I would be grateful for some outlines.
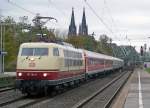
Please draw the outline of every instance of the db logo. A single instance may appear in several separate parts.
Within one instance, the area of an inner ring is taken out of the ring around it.
[[[35,63],[34,62],[30,62],[32,63],[29,63],[29,67],[35,67]]]

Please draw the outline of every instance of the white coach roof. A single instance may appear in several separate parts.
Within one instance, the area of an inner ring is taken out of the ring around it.
[[[102,59],[100,58],[105,59],[111,60],[124,61],[121,59],[110,56],[98,53],[89,51],[88,50],[84,50],[84,51],[86,54],[86,56],[91,57],[98,58]]]
[[[41,42],[33,42],[29,43],[25,43],[21,44],[21,47],[32,47],[30,48],[35,47],[51,47],[49,46],[54,47],[62,48],[62,49],[74,51],[83,52],[83,50],[75,48],[71,46],[66,45],[68,46],[55,43],[51,43]]]

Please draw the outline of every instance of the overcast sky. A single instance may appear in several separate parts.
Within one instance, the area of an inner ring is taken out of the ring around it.
[[[48,16],[55,17],[58,21],[58,23],[53,22],[49,23],[48,24],[49,27],[57,29],[66,30],[67,32],[70,22],[71,12],[72,7],[74,7],[75,15],[75,22],[78,30],[79,25],[81,22],[82,17],[83,7],[85,7],[87,21],[89,32],[89,34],[95,33],[95,38],[98,39],[100,34],[106,34],[113,39],[113,41],[120,45],[129,45],[130,43],[128,40],[129,39],[131,40],[131,45],[136,46],[136,49],[139,50],[140,46],[145,44],[146,42],[148,47],[150,46],[150,39],[147,38],[150,37],[150,0],[86,0],[104,22],[107,26],[107,28],[100,20],[91,10],[85,2],[84,0],[0,0],[0,9],[1,15],[6,16],[12,16],[14,19],[18,21],[20,16],[28,16],[30,21],[32,20],[36,13],[40,13],[40,15],[44,16]],[[14,4],[16,4],[25,9],[30,11],[32,12],[28,12],[16,6],[9,3],[7,2],[9,1]],[[127,35],[128,39],[125,39]],[[109,31],[113,31],[113,33],[111,32]]]

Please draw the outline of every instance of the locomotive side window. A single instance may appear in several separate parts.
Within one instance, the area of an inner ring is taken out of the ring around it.
[[[33,48],[23,48],[21,54],[21,56],[33,56]]]
[[[53,56],[59,56],[59,52],[58,48],[53,48]]]

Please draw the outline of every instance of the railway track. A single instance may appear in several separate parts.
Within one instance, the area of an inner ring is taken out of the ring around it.
[[[17,97],[19,98],[15,98],[11,100],[3,102],[0,103],[1,108],[3,107],[8,108],[9,104],[10,106],[11,104],[21,100],[25,98],[26,97]],[[12,106],[15,108],[17,106]]]
[[[12,90],[15,88],[11,86],[9,87],[1,87],[0,89],[0,93],[3,92],[7,91]]]
[[[49,98],[47,97],[35,98],[31,98],[24,96],[25,97],[21,97],[12,101],[5,103],[1,105],[0,104],[1,108],[25,108],[29,106],[37,103],[45,100]]]
[[[131,74],[132,73],[127,72],[129,73],[122,74],[113,80],[111,81],[103,87],[96,92],[91,95],[85,99],[79,102],[72,107],[73,108],[92,108],[90,107],[97,108],[109,108],[111,104],[111,103],[121,88],[125,83]]]
[[[17,91],[11,90],[13,91],[9,91],[0,93],[0,108],[25,108],[31,105],[33,105],[39,102],[41,102],[51,97],[47,96],[48,97],[39,96],[29,97],[29,96],[21,94],[19,91],[17,94]]]
[[[22,95],[19,91],[11,90],[7,90],[9,91],[1,92],[0,93],[0,107],[10,104],[23,98],[25,95]]]
[[[46,100],[33,105],[31,103],[28,107],[27,105],[27,108],[38,108],[36,107],[41,108],[39,107],[46,108],[50,108],[48,107],[55,108],[72,108],[70,107],[78,108],[78,106],[80,102],[81,104],[86,97],[86,100],[89,96],[90,95],[91,97],[91,94],[95,93],[101,89],[107,84],[107,86],[109,82],[113,80],[114,81],[113,79],[117,80],[117,78],[120,78],[124,75],[120,73],[115,73],[117,74],[113,74],[108,76],[104,78],[102,78],[92,81],[89,82],[84,84],[77,88],[75,88],[66,92],[56,96],[52,98],[46,99]],[[93,108],[93,106],[92,106],[88,108]],[[117,76],[120,75],[119,77]],[[97,107],[100,108],[102,107]],[[80,108],[80,105],[79,107]]]
[[[35,104],[46,100],[50,98],[51,97],[44,97],[37,99],[32,101],[32,100],[29,102],[22,105],[18,106],[18,108],[26,108],[27,107]]]
[[[94,81],[91,81],[82,85],[79,87],[60,94],[53,97],[50,96],[46,97],[34,98],[30,98],[26,96],[19,96],[14,99],[4,102],[0,102],[0,106],[3,108],[9,108],[13,107],[22,108],[35,108],[39,107],[46,108],[50,107],[55,108],[72,108],[70,107],[77,108],[93,108],[93,105],[98,104],[94,102],[96,102],[96,101],[102,105],[97,105],[98,107],[99,108],[108,108],[115,96],[118,92],[121,87],[127,78],[128,78],[130,74],[129,72],[125,74],[116,74],[108,76],[108,78],[101,78]],[[94,93],[92,89],[95,87],[96,88]],[[86,88],[91,85],[90,89]],[[114,91],[109,91],[112,90]],[[100,99],[95,99],[98,98]],[[96,108],[95,106],[94,108]],[[113,79],[115,80],[112,80]],[[121,83],[118,83],[119,82]],[[97,85],[94,85],[95,84]],[[118,87],[115,87],[116,86]],[[100,89],[97,89],[98,88]],[[88,91],[85,91],[86,90]],[[98,101],[99,100],[101,101]]]

